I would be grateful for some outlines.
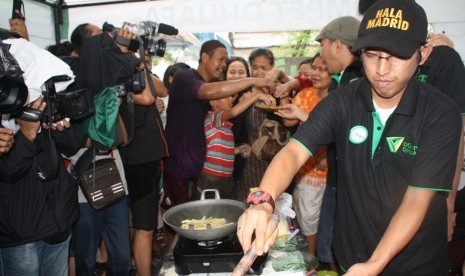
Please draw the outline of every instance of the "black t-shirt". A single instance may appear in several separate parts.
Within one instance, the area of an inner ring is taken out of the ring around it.
[[[119,148],[123,164],[132,165],[146,163],[162,159],[167,156],[167,147],[163,131],[163,127],[155,105],[145,106],[134,104],[134,133],[133,138],[129,145]],[[126,123],[131,121],[129,114],[128,115],[127,103],[123,103],[120,108],[120,113],[123,119]]]
[[[316,152],[322,145],[335,141],[338,152],[338,171],[336,223],[333,244],[337,260],[343,269],[347,269],[354,264],[367,261],[378,244],[400,204],[408,187],[438,191],[432,202],[423,222],[417,233],[409,243],[388,265],[382,275],[446,275],[449,268],[447,253],[447,215],[446,192],[451,189],[455,168],[450,164],[455,164],[460,133],[461,117],[457,106],[436,89],[415,80],[410,81],[399,104],[384,126],[373,106],[370,83],[363,77],[358,81],[343,87],[330,94],[317,105],[306,122],[301,126],[293,137],[311,152]]]

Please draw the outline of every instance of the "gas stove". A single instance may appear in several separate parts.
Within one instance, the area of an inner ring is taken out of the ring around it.
[[[173,250],[174,264],[176,273],[183,275],[188,275],[192,273],[209,273],[232,272],[244,253],[235,233],[220,240],[204,242],[200,242],[182,237],[179,238]],[[261,275],[267,256],[265,255],[257,257],[248,274]]]

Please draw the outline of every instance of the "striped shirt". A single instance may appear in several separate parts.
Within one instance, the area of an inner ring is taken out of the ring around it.
[[[234,164],[234,152],[235,146],[233,133],[231,129],[233,125],[230,121],[225,121],[222,119],[223,113],[222,111],[209,111],[206,117],[204,125],[207,147],[206,159],[204,164],[203,171],[208,174],[220,177],[232,177],[232,175]]]

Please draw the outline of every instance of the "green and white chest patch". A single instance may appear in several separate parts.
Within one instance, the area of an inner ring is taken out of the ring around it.
[[[366,127],[358,125],[359,126],[354,126],[350,131],[349,137],[349,141],[353,143],[354,144],[360,144],[364,142],[368,137],[368,131],[366,128]]]

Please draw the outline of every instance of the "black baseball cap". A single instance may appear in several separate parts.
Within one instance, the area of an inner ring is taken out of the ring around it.
[[[367,48],[383,49],[399,57],[410,58],[420,46],[426,43],[428,23],[425,12],[422,7],[412,0],[379,0],[368,9],[363,18],[359,30],[357,40],[352,48],[353,53]]]

